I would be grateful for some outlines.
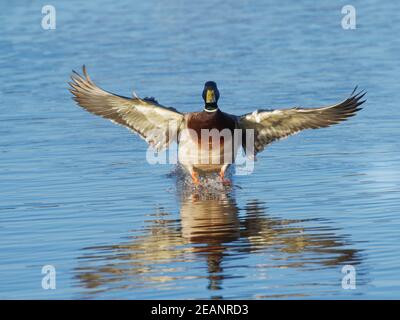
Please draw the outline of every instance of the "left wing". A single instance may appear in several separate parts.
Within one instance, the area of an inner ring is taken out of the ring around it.
[[[74,96],[73,99],[77,102],[79,106],[92,113],[110,120],[115,123],[125,126],[134,132],[138,134],[157,150],[161,150],[167,148],[171,142],[177,139],[178,131],[183,120],[183,115],[173,108],[166,107],[159,104],[154,98],[148,99],[142,99],[138,97],[133,98],[129,98],[113,94],[98,87],[91,79],[87,73],[84,65],[83,72],[84,77],[75,72],[71,78],[73,80],[68,84],[71,86],[70,91]]]
[[[302,130],[307,129],[314,129],[327,127],[345,120],[350,117],[355,115],[357,111],[361,110],[360,105],[366,101],[361,99],[367,94],[362,91],[355,94],[357,87],[356,87],[349,98],[337,104],[319,108],[296,108],[277,110],[258,110],[252,113],[246,114],[238,118],[238,124],[239,128],[244,130],[249,129],[254,129],[254,154],[263,150],[266,146],[274,141],[278,140],[297,133]],[[245,139],[243,137],[243,147],[246,151]]]

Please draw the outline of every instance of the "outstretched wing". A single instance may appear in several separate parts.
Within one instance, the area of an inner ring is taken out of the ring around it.
[[[345,120],[353,115],[362,108],[358,107],[366,101],[362,99],[366,93],[363,91],[356,93],[357,86],[348,98],[337,104],[319,108],[296,108],[277,110],[259,110],[239,117],[238,122],[239,128],[244,130],[249,129],[254,129],[254,154],[260,152],[269,144],[276,140],[295,134],[304,129],[314,129],[331,126]],[[243,139],[243,147],[246,151],[245,139]]]
[[[126,127],[138,134],[157,150],[165,149],[177,137],[179,128],[183,119],[183,115],[173,108],[166,107],[159,104],[154,98],[148,99],[149,98],[142,99],[138,97],[130,98],[119,96],[106,91],[98,87],[91,79],[87,73],[84,65],[83,68],[83,77],[74,71],[69,84],[71,86],[70,91],[74,96],[73,99],[77,102],[79,106],[92,113],[110,120]]]

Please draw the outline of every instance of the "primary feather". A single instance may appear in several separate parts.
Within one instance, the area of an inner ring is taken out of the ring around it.
[[[362,99],[366,93],[364,92],[355,93],[357,86],[349,97],[340,103],[329,106],[318,108],[296,108],[276,110],[258,110],[242,116],[238,118],[238,127],[244,130],[249,129],[254,129],[254,152],[255,154],[263,150],[269,144],[275,141],[297,133],[302,130],[307,129],[314,129],[327,127],[345,120],[353,115],[362,108],[358,107],[366,101]],[[243,146],[246,151],[245,139],[243,139]]]
[[[162,106],[153,98],[148,98],[142,99],[138,97],[130,98],[117,95],[106,91],[97,86],[91,79],[87,73],[85,66],[83,66],[83,77],[74,71],[74,72],[69,83],[71,87],[70,90],[79,106],[92,113],[110,120],[126,127],[138,134],[157,150],[165,149],[172,141],[176,140],[179,127],[183,120],[183,115],[173,108]]]

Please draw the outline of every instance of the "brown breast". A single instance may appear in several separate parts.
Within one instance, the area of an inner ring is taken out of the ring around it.
[[[190,130],[191,128],[197,134],[198,142],[201,145],[201,129],[206,129],[210,130],[212,129],[216,129],[220,131],[224,129],[230,129],[233,138],[233,132],[236,127],[236,123],[234,119],[229,115],[218,110],[212,113],[204,111],[196,113],[191,114],[188,119],[187,126]],[[221,141],[221,146],[223,146],[223,138]],[[209,142],[211,144],[211,137]]]

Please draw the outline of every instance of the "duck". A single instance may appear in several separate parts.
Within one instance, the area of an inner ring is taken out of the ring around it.
[[[77,104],[88,112],[112,121],[129,129],[145,140],[156,151],[166,150],[174,141],[178,146],[178,162],[190,175],[195,185],[200,184],[200,177],[212,173],[217,173],[223,182],[229,184],[230,180],[225,178],[227,170],[235,161],[238,151],[241,146],[247,156],[254,159],[256,155],[272,143],[307,129],[325,128],[346,120],[356,114],[366,100],[364,90],[357,91],[358,87],[353,90],[349,97],[336,104],[315,108],[296,107],[284,109],[260,109],[238,116],[221,111],[218,103],[220,95],[216,82],[208,80],[203,87],[202,96],[204,103],[202,111],[181,113],[174,108],[162,105],[153,97],[141,98],[134,93],[132,97],[121,96],[104,90],[95,84],[88,74],[85,66],[82,66],[82,75],[73,70],[69,89]],[[204,132],[217,134],[217,139],[212,135],[203,135]]]

